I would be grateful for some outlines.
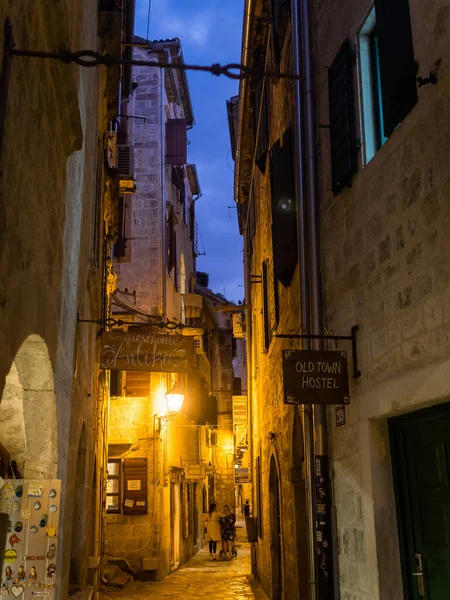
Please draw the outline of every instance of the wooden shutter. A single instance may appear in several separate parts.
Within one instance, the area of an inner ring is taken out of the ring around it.
[[[185,165],[187,162],[187,123],[185,119],[169,119],[166,124],[166,163],[172,165]]]
[[[347,39],[341,47],[328,71],[329,95],[329,109],[332,174],[332,189],[336,196],[350,181],[356,170],[356,146],[354,116],[354,88],[353,81],[352,52],[350,43]]]
[[[283,146],[279,140],[271,147],[271,176],[272,198],[272,235],[273,247],[274,275],[286,288],[290,285],[298,260],[297,245],[296,202],[293,167],[292,138],[290,128],[283,135]]]
[[[134,173],[133,162],[133,150],[131,146],[127,144],[117,144],[117,163],[119,174],[124,177],[133,177]]]
[[[174,228],[175,224],[175,219],[174,210],[172,205],[170,205],[168,218],[167,225],[167,241],[168,263],[168,271],[170,272],[174,267],[176,263],[176,233]]]
[[[147,514],[147,458],[130,458],[123,461],[124,484],[123,501],[123,514],[128,515],[140,515]]]
[[[416,104],[418,99],[416,82],[417,68],[414,57],[409,7],[409,0],[375,0],[376,22],[376,32],[378,43],[384,126],[384,133],[387,138]]]
[[[267,94],[267,85],[265,85],[263,80],[260,80],[255,89],[254,96],[254,131],[258,133],[258,137],[255,152],[255,163],[263,174],[265,172],[265,168],[268,146],[268,117]],[[259,125],[259,132],[258,129],[258,123]]]
[[[275,60],[279,65],[284,46],[290,18],[290,0],[272,0],[273,31],[275,51]]]
[[[113,249],[114,257],[117,258],[122,258],[126,256],[127,243],[125,230],[126,216],[125,214],[126,210],[126,201],[123,195],[119,197],[119,208],[118,215],[119,217],[117,226],[118,228],[118,238],[114,245]]]
[[[256,499],[255,497],[256,503],[257,529],[257,533],[259,538],[263,539],[262,514],[262,492],[261,479],[262,475],[261,470],[261,457],[257,455],[256,460]]]

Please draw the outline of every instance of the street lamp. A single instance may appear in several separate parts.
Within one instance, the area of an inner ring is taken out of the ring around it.
[[[184,399],[184,394],[181,390],[178,384],[175,384],[170,391],[165,394],[166,398],[167,408],[169,414],[179,413],[181,409]]]

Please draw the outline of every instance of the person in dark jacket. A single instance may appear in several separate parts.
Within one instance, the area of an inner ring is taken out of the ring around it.
[[[235,524],[236,520],[236,516],[231,510],[229,505],[225,505],[223,511],[223,515],[220,520],[222,541],[223,543],[223,550],[226,554],[226,558],[229,559],[232,557],[233,549],[233,544],[235,537],[236,533]]]

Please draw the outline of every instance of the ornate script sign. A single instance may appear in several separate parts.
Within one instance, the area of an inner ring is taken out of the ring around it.
[[[111,370],[130,370],[161,372],[171,372],[186,373],[192,369],[195,354],[193,339],[187,336],[150,333],[112,331],[103,333],[102,342],[100,368]]]
[[[349,389],[347,363],[347,353],[342,351],[285,350],[283,356],[284,404],[349,404]]]

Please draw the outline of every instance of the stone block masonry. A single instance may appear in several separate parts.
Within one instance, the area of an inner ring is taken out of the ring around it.
[[[419,89],[418,103],[367,165],[363,166],[358,156],[359,167],[351,185],[334,198],[331,194],[331,171],[328,135],[322,132],[320,150],[322,270],[327,323],[337,332],[347,332],[353,324],[359,324],[358,359],[363,378],[351,383],[351,403],[347,410],[347,425],[336,428],[334,412],[330,410],[331,436],[339,544],[339,566],[342,598],[395,600],[403,596],[401,578],[387,423],[389,417],[441,401],[450,388],[437,374],[449,360],[448,327],[445,321],[446,302],[450,294],[448,269],[450,242],[449,179],[450,125],[441,118],[440,111],[450,101],[450,80],[447,72],[439,79],[439,89]],[[317,40],[317,64],[331,64],[344,38],[355,40],[370,4],[346,0],[338,12],[330,0],[314,6]],[[450,45],[449,29],[444,25],[445,35],[437,35],[440,2],[433,2],[426,8],[428,18],[419,2],[410,0],[410,8],[415,58],[421,66],[448,52]],[[328,88],[326,70],[317,70],[317,102],[319,119],[324,123],[328,118]],[[358,124],[361,108],[357,101],[355,111]],[[359,130],[356,137],[364,138]]]

